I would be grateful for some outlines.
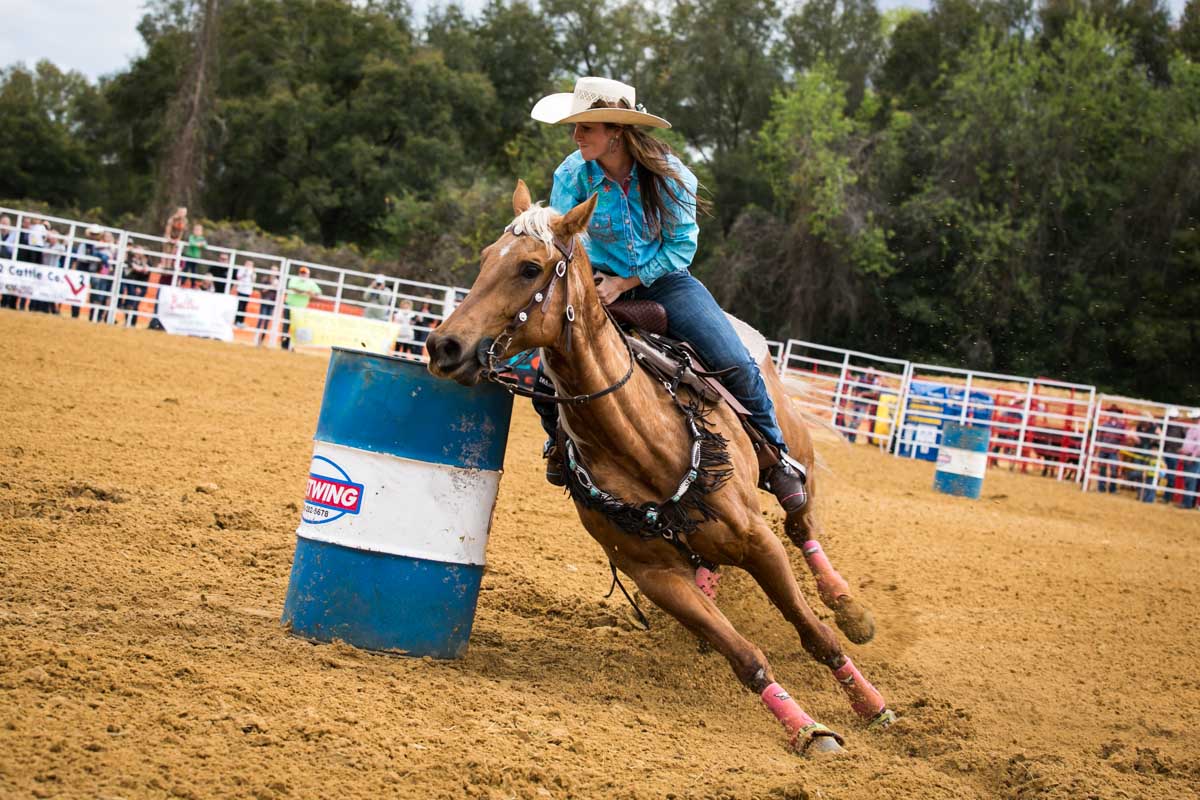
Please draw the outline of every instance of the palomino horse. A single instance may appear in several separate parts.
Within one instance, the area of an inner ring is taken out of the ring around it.
[[[516,218],[497,241],[482,251],[481,271],[468,296],[428,340],[431,373],[471,386],[482,380],[498,359],[539,346],[562,404],[560,420],[594,485],[636,507],[670,496],[697,464],[679,408],[660,382],[632,365],[632,353],[599,301],[588,256],[576,238],[585,230],[595,206],[595,196],[563,215],[532,205],[526,185],[519,181],[512,201]],[[704,516],[686,536],[631,536],[595,505],[575,500],[584,527],[599,542],[614,566],[633,580],[644,595],[723,654],[742,683],[758,694],[787,730],[791,747],[799,752],[841,751],[842,738],[807,715],[776,681],[762,651],[737,632],[696,578],[696,562],[739,566],[751,574],[787,620],[794,625],[808,654],[831,670],[859,716],[872,727],[885,727],[895,718],[880,695],[843,652],[833,632],[816,617],[800,592],[785,547],[763,519],[757,490],[758,458],[736,415],[723,403],[707,413],[706,425],[726,440],[727,473],[709,485]],[[869,642],[875,629],[869,612],[851,596],[848,585],[833,568],[815,538],[818,526],[813,510],[813,446],[806,429],[795,414],[773,369],[762,369],[793,457],[808,467],[810,499],[806,507],[786,520],[786,534],[804,553],[824,603],[836,612],[837,623],[852,642]]]

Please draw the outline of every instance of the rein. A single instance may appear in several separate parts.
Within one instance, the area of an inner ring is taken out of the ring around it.
[[[580,457],[573,441],[559,427],[558,442],[564,447],[567,464],[567,490],[575,501],[584,507],[600,511],[621,531],[647,539],[660,538],[674,546],[693,568],[718,568],[691,549],[686,538],[704,522],[718,518],[704,498],[721,488],[732,473],[725,438],[706,424],[702,396],[685,405],[677,394],[683,367],[673,377],[659,379],[686,422],[690,440],[688,470],[672,495],[665,500],[634,505],[600,488]],[[571,352],[572,326],[576,317],[570,296],[570,274],[576,240],[573,236],[565,245],[555,237],[553,244],[561,255],[548,281],[540,287],[485,349],[481,341],[477,353],[485,379],[503,386],[510,394],[561,404],[585,404],[618,390],[631,379],[638,359],[629,338],[605,306],[603,311],[625,345],[629,363],[626,373],[614,383],[594,393],[564,396],[524,388],[502,361],[516,334],[537,307],[546,315],[560,279],[565,293],[565,352]],[[614,581],[608,596],[618,586],[633,606],[642,625],[649,630],[649,623],[618,578],[615,565],[610,563]],[[522,237],[510,224],[506,231]]]
[[[604,308],[606,316],[616,329],[626,347],[629,363],[629,367],[622,378],[601,390],[587,394],[564,396],[524,388],[517,379],[505,374],[513,371],[500,362],[519,328],[528,322],[531,312],[540,304],[541,314],[546,315],[560,278],[565,292],[564,332],[566,352],[571,352],[572,328],[576,315],[570,299],[569,276],[577,237],[571,237],[565,247],[556,237],[552,243],[562,256],[557,263],[548,282],[535,292],[530,300],[491,342],[486,351],[476,355],[484,365],[483,378],[503,386],[511,394],[561,404],[585,404],[618,390],[628,382],[634,371],[635,357],[627,336],[616,323],[608,309]],[[514,232],[511,225],[505,229],[516,237],[526,234]]]

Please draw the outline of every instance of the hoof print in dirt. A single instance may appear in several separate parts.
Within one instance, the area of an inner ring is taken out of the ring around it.
[[[218,512],[214,514],[213,527],[222,530],[253,530],[261,527],[259,520],[253,512],[247,511],[231,511],[227,512]]]

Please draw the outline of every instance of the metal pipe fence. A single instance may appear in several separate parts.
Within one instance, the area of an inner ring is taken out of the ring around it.
[[[792,339],[785,343],[767,341],[768,352],[799,407],[827,420],[851,442],[859,438],[899,457],[935,458],[945,422],[988,427],[991,432],[989,463],[1079,482],[1083,491],[1111,493],[1126,487],[1146,502],[1159,499],[1193,508],[1200,495],[1200,410],[1098,393],[1095,386],[930,365]],[[286,346],[292,310],[395,324],[393,351],[403,357],[424,360],[424,340],[466,295],[468,290],[204,243],[197,252],[182,241],[0,206],[0,305],[136,327],[160,327],[176,308],[210,307],[219,323],[215,330],[183,331],[252,345]]]

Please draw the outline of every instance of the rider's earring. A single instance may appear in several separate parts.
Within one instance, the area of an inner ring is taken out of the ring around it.
[[[617,145],[617,137],[611,137],[609,143],[608,152],[611,153],[615,152]]]

